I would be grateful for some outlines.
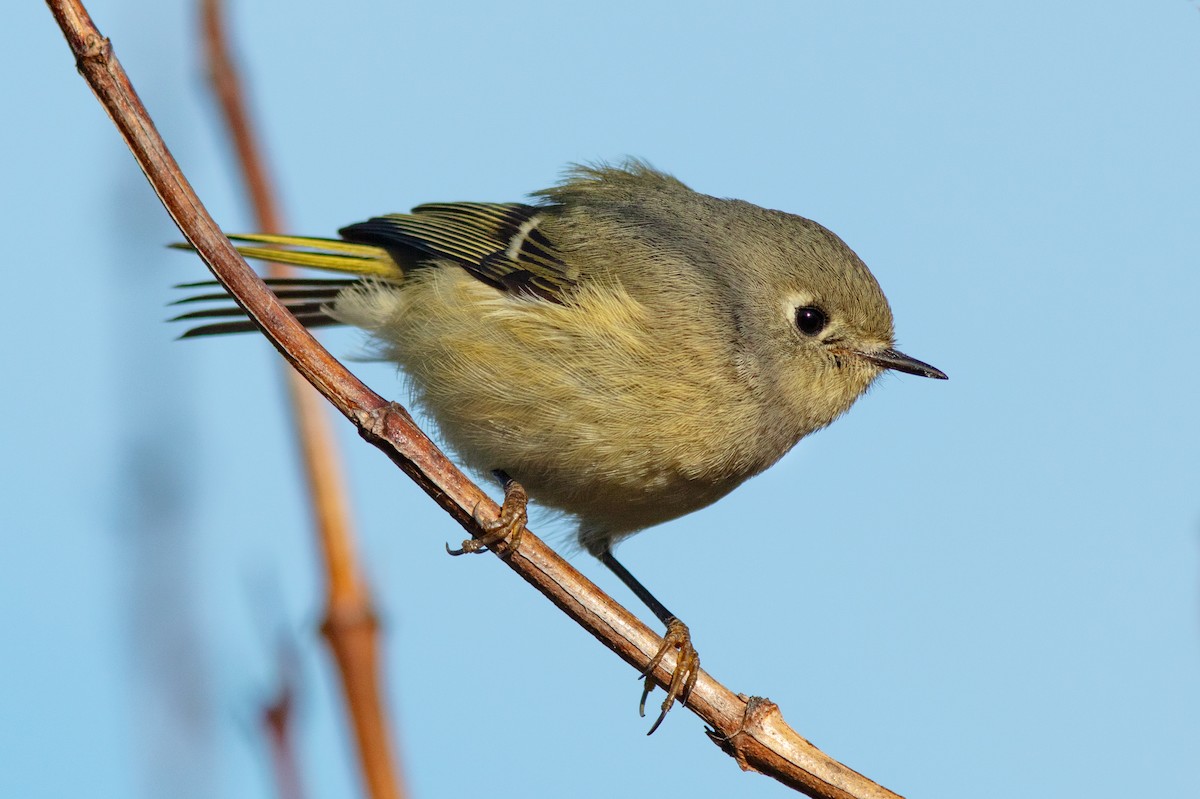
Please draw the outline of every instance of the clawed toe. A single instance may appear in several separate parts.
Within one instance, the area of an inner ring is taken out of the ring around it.
[[[505,494],[499,518],[493,521],[484,522],[476,516],[476,520],[486,532],[481,536],[465,540],[459,549],[452,549],[446,543],[446,550],[449,555],[455,556],[493,551],[502,556],[509,555],[517,549],[528,518],[527,513],[528,495],[524,488],[514,480],[506,477],[504,487]]]
[[[653,734],[658,728],[677,699],[686,706],[698,678],[700,661],[697,653],[691,642],[689,629],[681,620],[672,618],[668,623],[662,646],[658,650],[643,673],[644,688],[639,707],[640,714],[644,717],[646,699],[655,686],[652,675],[668,651],[676,650],[676,661],[667,690],[667,695],[662,704],[660,713],[647,734]]]

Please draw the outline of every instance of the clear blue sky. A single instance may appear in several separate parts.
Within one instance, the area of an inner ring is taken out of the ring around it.
[[[889,377],[843,419],[714,507],[641,535],[621,547],[622,559],[689,622],[706,668],[736,691],[769,696],[803,735],[848,764],[911,798],[1200,795],[1200,427],[1197,423],[1200,271],[1200,9],[1187,0],[975,3],[447,3],[262,1],[233,3],[234,29],[292,228],[310,235],[429,200],[511,200],[553,182],[566,162],[641,155],[700,190],[807,215],[838,231],[872,267],[893,304],[901,348],[948,371],[949,383]],[[0,796],[272,797],[273,790],[253,716],[272,688],[275,639],[290,635],[302,652],[301,758],[312,796],[358,796],[327,659],[313,633],[322,594],[271,349],[256,337],[180,343],[165,319],[172,284],[204,277],[197,261],[163,247],[178,236],[80,77],[46,8],[32,1],[8,6],[3,47],[5,312],[0,315],[6,388],[0,395]],[[341,424],[361,541],[388,629],[386,673],[404,761],[416,796],[785,796],[780,785],[742,772],[707,741],[696,718],[678,710],[647,740],[633,673],[490,558],[448,559],[441,545],[461,532],[383,458]],[[186,3],[98,0],[89,4],[189,176],[219,222],[237,230],[250,223],[205,86]],[[386,365],[358,364],[359,374],[382,393],[402,397],[402,384]],[[582,554],[573,561],[632,608],[635,600]],[[361,342],[349,331],[324,336],[335,353],[353,356]]]

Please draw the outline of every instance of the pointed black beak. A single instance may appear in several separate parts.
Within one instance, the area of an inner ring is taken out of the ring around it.
[[[856,354],[868,361],[885,368],[919,376],[943,380],[948,379],[947,375],[935,367],[893,349],[881,350],[883,351],[869,352],[860,351]]]

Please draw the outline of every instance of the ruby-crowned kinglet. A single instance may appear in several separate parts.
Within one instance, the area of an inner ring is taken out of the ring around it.
[[[806,435],[833,422],[887,369],[944,380],[943,372],[894,350],[893,319],[887,300],[869,269],[838,236],[808,219],[738,201],[708,197],[639,161],[623,166],[576,167],[562,184],[538,193],[534,204],[449,203],[428,205],[343,228],[340,240],[268,235],[234,236],[248,257],[346,273],[354,279],[275,281],[276,290],[308,326],[342,322],[369,331],[380,357],[397,362],[409,378],[416,396],[464,463],[481,472],[503,472],[538,501],[578,518],[578,541],[629,585],[669,629],[662,651],[680,650],[663,713],[693,685],[699,666],[685,627],[611,556],[612,545],[628,535],[708,505],[771,465]],[[253,329],[247,321],[213,323],[189,332],[196,335]],[[221,309],[179,317],[220,316]]]

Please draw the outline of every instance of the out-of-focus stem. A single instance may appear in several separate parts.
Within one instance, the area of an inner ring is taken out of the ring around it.
[[[370,592],[356,558],[349,506],[333,436],[320,396],[290,367],[285,376],[300,454],[312,503],[314,520],[327,574],[327,602],[321,629],[333,653],[342,682],[345,700],[355,734],[363,776],[372,799],[398,799],[404,795],[395,764],[388,721],[381,692],[378,665],[378,626]],[[268,233],[282,233],[281,214],[256,137],[239,75],[231,54],[220,0],[202,0],[203,36],[211,83],[233,143],[260,231]],[[281,264],[269,264],[268,271],[272,277],[285,277],[293,270]]]

